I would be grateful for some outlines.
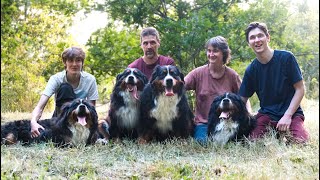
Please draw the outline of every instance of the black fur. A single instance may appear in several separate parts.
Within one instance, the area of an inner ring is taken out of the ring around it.
[[[232,93],[226,93],[215,98],[211,105],[208,120],[208,135],[209,139],[213,140],[214,143],[221,145],[225,145],[230,140],[234,141],[243,140],[244,137],[248,137],[249,133],[252,131],[256,124],[255,117],[251,116],[247,109],[245,104],[239,95]],[[230,115],[227,117],[219,117],[222,113],[222,111]]]
[[[15,144],[19,142],[24,145],[28,145],[32,143],[48,142],[51,141],[57,146],[74,145],[84,144],[87,145],[95,143],[97,136],[98,116],[94,106],[88,102],[84,100],[79,99],[75,99],[74,101],[65,103],[62,108],[62,112],[59,117],[55,117],[48,119],[39,120],[38,123],[43,126],[45,130],[40,129],[40,135],[36,138],[31,138],[31,129],[30,120],[17,120],[1,125],[1,144]],[[81,126],[78,122],[79,117],[85,118],[86,125]]]
[[[125,137],[134,139],[137,138],[137,127],[139,119],[140,113],[140,102],[139,98],[143,89],[148,82],[147,77],[139,70],[135,68],[127,68],[121,73],[117,75],[116,79],[116,83],[112,92],[110,106],[109,115],[111,122],[109,131],[110,133],[110,137],[115,139],[120,138],[120,139]]]
[[[184,77],[177,67],[169,65],[170,66],[157,66],[154,70],[150,82],[146,86],[141,95],[141,116],[138,130],[139,138],[139,143],[144,143],[154,139],[162,141],[168,138],[175,137],[188,138],[193,132],[193,114],[188,104],[185,92],[184,81]]]

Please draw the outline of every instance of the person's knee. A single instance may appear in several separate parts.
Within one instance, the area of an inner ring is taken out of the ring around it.
[[[309,139],[309,135],[307,131],[304,127],[304,117],[302,116],[297,116],[292,119],[292,120],[290,128],[291,132],[292,135],[295,143],[306,143]]]

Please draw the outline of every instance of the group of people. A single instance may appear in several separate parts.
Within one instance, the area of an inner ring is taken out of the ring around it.
[[[260,108],[256,116],[257,120],[257,125],[250,135],[249,139],[254,140],[262,137],[267,131],[270,126],[281,132],[288,132],[291,136],[294,143],[304,143],[308,141],[308,134],[304,126],[304,115],[302,110],[300,104],[305,92],[301,71],[295,57],[291,52],[283,50],[274,50],[269,46],[270,36],[266,23],[252,22],[248,26],[245,32],[247,42],[254,52],[256,57],[246,69],[244,76],[242,80],[236,71],[227,66],[231,58],[231,51],[225,38],[221,36],[217,36],[210,39],[206,42],[205,47],[208,62],[207,64],[196,68],[187,74],[184,79],[186,90],[194,90],[196,98],[195,113],[194,121],[195,125],[194,138],[199,142],[206,143],[207,139],[207,131],[208,115],[212,101],[216,97],[226,92],[232,92],[240,95],[251,113],[251,107],[248,99],[256,92],[260,102]],[[55,94],[56,107],[53,116],[58,116],[61,105],[66,101],[70,101],[76,98],[83,98],[91,101],[94,106],[98,97],[97,84],[94,76],[86,72],[82,71],[85,55],[82,49],[77,47],[72,47],[65,50],[62,54],[62,58],[65,68],[65,70],[50,77],[47,85],[37,105],[32,113],[31,128],[32,137],[36,137],[40,134],[39,130],[44,128],[36,122],[41,116],[45,106],[52,95]],[[158,49],[160,46],[160,37],[158,31],[152,27],[148,27],[143,29],[140,35],[140,44],[144,53],[143,56],[132,62],[128,67],[140,69],[150,80],[153,69],[158,65],[175,65],[174,59],[159,54]]]

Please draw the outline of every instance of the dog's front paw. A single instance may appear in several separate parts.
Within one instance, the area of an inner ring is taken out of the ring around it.
[[[146,144],[147,142],[147,140],[143,138],[139,137],[138,140],[138,144]]]
[[[98,144],[105,145],[109,143],[109,140],[105,138],[98,138],[96,142],[96,144]]]

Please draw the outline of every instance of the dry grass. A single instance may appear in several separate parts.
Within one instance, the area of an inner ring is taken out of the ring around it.
[[[319,179],[319,101],[304,100],[302,104],[306,117],[305,125],[309,132],[311,137],[310,142],[306,145],[286,145],[275,138],[273,132],[269,133],[267,137],[255,143],[248,143],[244,145],[237,143],[230,143],[224,148],[216,147],[210,144],[205,148],[196,143],[191,138],[187,140],[173,140],[165,144],[153,143],[146,145],[139,145],[135,142],[125,140],[120,144],[111,143],[107,145],[98,145],[86,147],[68,148],[63,149],[52,147],[52,144],[40,144],[24,147],[20,145],[8,146],[1,146],[1,179],[264,179]],[[18,113],[1,113],[1,118],[2,122],[14,119],[27,118],[31,116],[28,114]],[[107,111],[107,106],[97,106],[100,117],[104,117]],[[51,113],[46,114],[50,117]]]

